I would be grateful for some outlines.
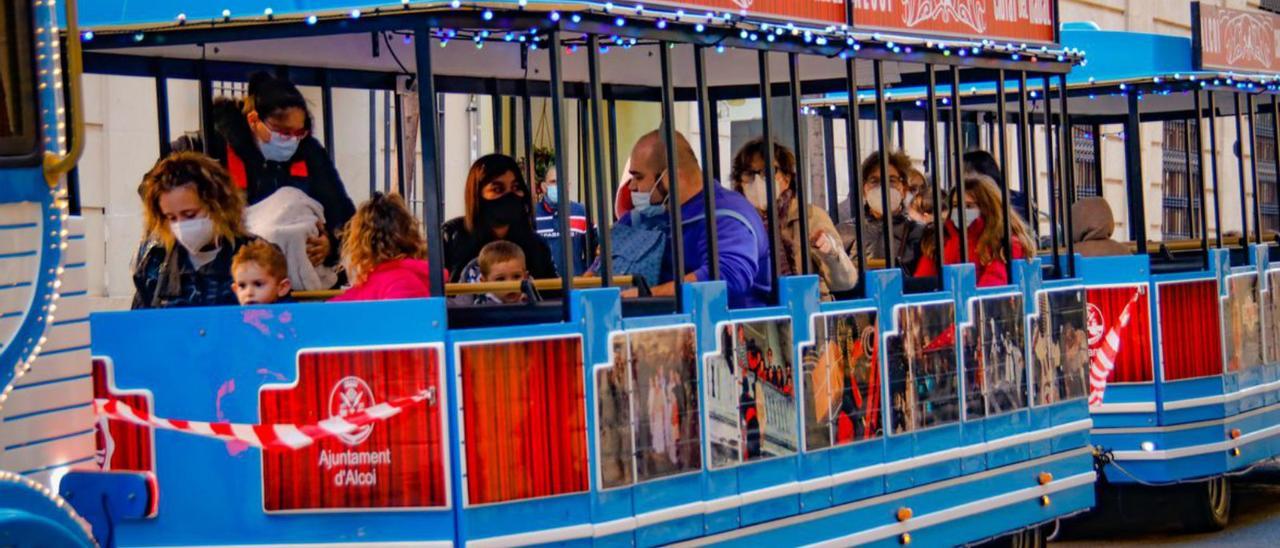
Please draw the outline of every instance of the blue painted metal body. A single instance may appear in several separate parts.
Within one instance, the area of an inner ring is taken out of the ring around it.
[[[895,306],[938,301],[955,302],[965,321],[970,299],[1077,285],[1078,281],[1042,283],[1037,262],[1017,268],[1017,286],[977,291],[972,266],[946,267],[946,288],[939,293],[903,296],[898,272],[869,273],[869,299],[819,304],[816,277],[791,277],[782,279],[780,307],[729,311],[725,286],[717,282],[686,285],[685,313],[657,317],[623,318],[617,289],[574,291],[571,322],[521,327],[519,337],[578,336],[583,343],[591,488],[588,492],[506,503],[465,506],[459,409],[449,405],[451,508],[442,510],[265,515],[257,449],[231,455],[223,442],[163,431],[154,435],[160,511],[154,518],[116,522],[115,531],[121,545],[405,541],[654,545],[696,538],[715,543],[741,537],[769,542],[834,539],[849,535],[857,543],[895,542],[898,532],[949,542],[975,540],[1087,509],[1093,503],[1092,457],[1087,448],[1088,416],[1083,398],[820,450],[712,470],[707,455],[699,472],[604,490],[597,479],[595,365],[608,363],[611,334],[663,326],[694,325],[699,356],[718,351],[717,327],[727,322],[779,317],[791,321],[796,347],[793,363],[800,363],[798,346],[810,340],[814,315],[873,309],[879,313],[882,334],[892,328]],[[297,352],[312,347],[349,347],[439,343],[446,351],[447,402],[461,401],[456,345],[513,338],[510,327],[447,330],[443,299],[377,303],[295,304],[268,307],[104,313],[92,315],[93,353],[111,359],[118,389],[149,389],[157,416],[214,421],[216,390],[234,379],[236,391],[220,399],[224,420],[258,423],[258,391],[264,384],[295,381]],[[930,519],[898,523],[894,511],[905,506]],[[267,332],[245,320],[268,311]],[[1041,472],[1051,473],[1055,481],[1043,487],[1036,480]],[[880,357],[881,376],[887,379],[885,357]],[[699,366],[699,386],[704,386],[705,367]],[[887,396],[880,410],[888,417]]]

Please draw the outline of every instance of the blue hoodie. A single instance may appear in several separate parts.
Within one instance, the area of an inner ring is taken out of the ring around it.
[[[769,274],[769,238],[758,213],[744,196],[718,185],[714,185],[716,220],[721,278],[728,286],[730,308],[747,308],[767,305],[771,289]],[[681,206],[684,246],[685,271],[694,273],[699,281],[710,281],[709,266],[706,260],[708,247],[703,195],[699,194]],[[665,260],[659,284],[674,280],[670,260]],[[631,225],[632,216],[624,215],[618,222],[622,224]],[[671,256],[670,243],[668,239],[667,257]],[[664,213],[664,224],[669,224]]]

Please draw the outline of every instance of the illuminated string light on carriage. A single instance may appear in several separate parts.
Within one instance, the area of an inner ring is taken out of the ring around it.
[[[362,13],[360,9],[352,9],[349,13],[350,18],[353,19],[358,19],[361,17]]]
[[[313,14],[306,17],[305,22],[307,25],[311,26],[315,25],[318,21],[318,17]]]
[[[485,9],[482,13],[482,19],[486,21],[490,21],[494,18],[494,13],[489,9]]]

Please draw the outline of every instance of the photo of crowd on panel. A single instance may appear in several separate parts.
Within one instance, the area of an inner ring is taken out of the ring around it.
[[[973,300],[969,325],[963,326],[962,353],[965,372],[966,418],[980,418],[1026,407],[1028,402],[1026,377],[1024,300],[1020,294],[999,297]]]
[[[1262,333],[1259,278],[1254,274],[1227,277],[1228,296],[1222,304],[1223,330],[1223,339],[1226,343],[1226,372],[1234,372],[1258,366],[1263,363]]]
[[[896,332],[891,333],[886,339],[892,420],[891,425],[895,434],[914,431],[955,422],[960,418],[955,331],[955,306],[953,302],[939,302],[904,306],[896,309]]]
[[[611,363],[606,367],[598,367],[595,373],[599,430],[598,435],[601,488],[608,489],[698,470],[701,466],[701,454],[695,329],[691,326],[676,327],[614,333],[611,340]]]
[[[503,502],[581,492],[589,489],[582,339],[577,336],[459,345],[458,358],[461,380],[466,503],[473,505]]]
[[[1266,293],[1265,303],[1267,315],[1266,320],[1268,345],[1266,350],[1267,358],[1267,363],[1273,363],[1280,362],[1280,294],[1280,271],[1271,271],[1267,273],[1269,289]]]
[[[875,311],[817,316],[813,320],[814,343],[801,346],[804,390],[805,448],[810,451],[877,438],[883,435],[880,413],[881,378],[879,365],[877,315]]]
[[[1082,288],[1038,293],[1036,314],[1031,319],[1032,378],[1033,394],[1037,405],[1047,405],[1084,397],[1088,394],[1089,354],[1085,292]]]
[[[719,330],[719,351],[708,356],[705,361],[706,400],[708,407],[708,432],[712,467],[723,467],[745,462],[796,453],[798,446],[798,429],[793,365],[794,351],[790,319],[771,319],[725,324]]]

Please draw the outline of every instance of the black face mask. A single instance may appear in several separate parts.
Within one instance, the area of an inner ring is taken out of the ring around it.
[[[488,226],[512,226],[526,219],[525,200],[514,193],[508,193],[496,199],[483,199],[480,205],[480,216]]]

